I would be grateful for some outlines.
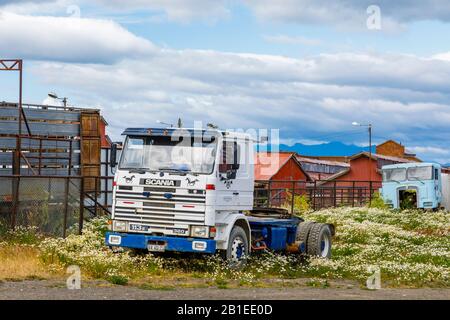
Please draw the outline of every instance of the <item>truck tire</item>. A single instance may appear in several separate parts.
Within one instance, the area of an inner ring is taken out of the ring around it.
[[[311,222],[307,221],[309,222],[302,222],[298,224],[296,235],[296,242],[301,242],[300,249],[301,253],[306,253],[307,251],[307,243],[308,235],[312,227],[315,223],[316,222]]]
[[[240,269],[244,266],[249,253],[249,246],[247,237],[246,233],[242,227],[238,226],[234,226],[230,234],[228,246],[226,253],[226,258],[228,261],[230,267],[234,269]]]
[[[325,258],[331,258],[331,247],[332,243],[331,241],[332,235],[331,237],[331,232],[328,225],[321,223],[317,223],[312,226],[308,236],[307,243],[307,255]]]

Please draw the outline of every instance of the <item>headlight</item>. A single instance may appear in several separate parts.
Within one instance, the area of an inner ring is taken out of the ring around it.
[[[126,231],[127,227],[127,223],[123,221],[114,221],[113,224],[113,231]]]
[[[209,236],[208,232],[209,228],[210,227],[204,226],[191,226],[191,236],[194,237],[208,238]]]

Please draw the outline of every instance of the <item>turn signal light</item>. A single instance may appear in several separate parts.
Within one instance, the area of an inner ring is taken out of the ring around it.
[[[213,184],[206,184],[206,190],[215,190],[215,185]]]

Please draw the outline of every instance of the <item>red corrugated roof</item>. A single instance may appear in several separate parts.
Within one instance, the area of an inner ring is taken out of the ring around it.
[[[374,160],[381,159],[387,160],[400,163],[417,162],[403,158],[395,157],[372,153],[372,157]],[[362,156],[365,156],[369,158],[370,153],[368,152],[362,152],[352,156],[350,159],[352,160],[358,158]]]
[[[261,153],[256,153],[255,156],[254,166],[255,174],[255,180],[270,180],[289,160],[293,157],[294,153],[269,153],[263,152]]]
[[[308,158],[297,155],[296,157],[298,161],[302,162],[306,162],[311,163],[320,164],[332,166],[348,167],[350,166],[349,163],[343,162],[334,161],[317,159],[312,158]]]

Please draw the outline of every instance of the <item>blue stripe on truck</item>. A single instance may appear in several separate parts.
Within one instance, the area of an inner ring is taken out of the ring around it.
[[[208,253],[212,254],[216,252],[216,241],[211,239],[195,238],[172,237],[166,236],[152,236],[141,234],[136,234],[112,232],[106,232],[105,239],[106,245],[140,249],[147,249],[147,244],[151,241],[165,242],[166,246],[165,251],[189,252]],[[206,244],[206,248],[203,250],[194,249],[195,242],[201,242]],[[110,243],[110,236],[120,237],[120,244]]]

